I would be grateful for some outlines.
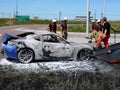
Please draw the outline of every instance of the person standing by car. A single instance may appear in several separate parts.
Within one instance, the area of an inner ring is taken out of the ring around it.
[[[102,22],[103,20],[103,32],[101,37],[97,39],[99,40],[98,41],[95,47],[93,48],[96,49],[100,46],[100,45],[103,40],[105,46],[107,50],[107,53],[110,53],[111,51],[109,46],[108,41],[110,37],[110,30],[111,26],[109,22],[108,22],[106,17],[103,17]]]
[[[48,28],[50,32],[57,33],[57,28],[56,19],[53,19],[51,24],[49,24],[49,28]]]
[[[68,33],[67,30],[67,18],[66,16],[62,22],[60,30],[61,28],[61,34],[63,38],[67,40]]]
[[[91,32],[90,39],[88,42],[88,43],[92,43],[93,38],[94,38],[96,43],[97,39],[97,29],[96,31],[97,27],[95,20],[93,20],[92,23],[92,28]]]
[[[97,41],[98,39],[99,38],[102,36],[103,29],[103,25],[101,24],[101,20],[97,20],[97,25],[96,23],[97,29]]]

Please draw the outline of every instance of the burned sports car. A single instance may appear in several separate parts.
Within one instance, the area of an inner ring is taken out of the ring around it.
[[[57,60],[62,59],[67,60],[65,59],[74,60],[87,60],[92,59],[93,55],[93,52],[92,47],[91,47],[87,45],[78,43],[70,42],[67,41],[58,35],[53,33],[47,32],[41,32],[37,33],[33,32],[27,32],[14,36],[7,34],[4,35],[2,39],[2,51],[7,57],[8,58],[15,59],[22,63],[28,63],[35,60]]]

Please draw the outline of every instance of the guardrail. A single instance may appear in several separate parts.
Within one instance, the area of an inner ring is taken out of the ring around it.
[[[120,32],[120,31],[116,30],[115,29],[111,27],[112,31],[113,29],[114,35],[114,43],[116,43],[116,33]]]

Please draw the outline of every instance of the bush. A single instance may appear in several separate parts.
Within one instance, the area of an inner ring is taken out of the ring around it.
[[[119,86],[120,80],[120,75],[118,72],[117,74],[111,73],[102,73],[104,74],[97,72],[96,73],[88,72],[79,71],[73,72],[66,72],[62,71],[56,72],[41,72],[37,73],[31,72],[24,72],[20,73],[15,71],[14,70],[11,72],[5,71],[4,73],[2,72],[0,76],[0,90],[120,90],[120,84]],[[11,71],[10,69],[9,71]],[[14,73],[12,72],[14,71]]]

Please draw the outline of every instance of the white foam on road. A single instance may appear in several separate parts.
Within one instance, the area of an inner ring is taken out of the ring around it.
[[[33,63],[25,64],[14,62],[12,62],[4,58],[0,60],[0,65],[8,65],[13,67],[14,69],[19,70],[33,71],[37,72],[38,71],[44,71],[42,70],[47,71],[56,71],[63,70],[61,71],[73,70],[71,71],[77,70],[90,71],[94,71],[95,69],[89,62],[85,61],[58,61],[44,62],[37,62]]]
[[[98,69],[99,69],[100,72],[109,72],[113,70],[113,69],[110,65],[104,64],[100,64],[100,62],[83,61],[58,61],[42,62],[38,62],[26,64],[19,63],[10,61],[4,58],[0,60],[0,65],[10,66],[16,70],[20,71],[21,72],[25,71],[29,72],[33,72],[37,73],[40,72],[53,71],[51,72],[58,71],[66,71],[64,72],[73,71],[71,72],[80,71],[95,72],[97,68]]]

